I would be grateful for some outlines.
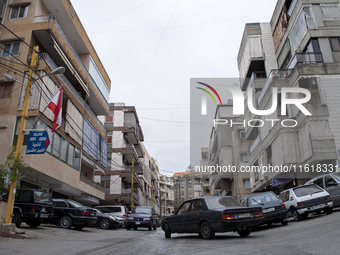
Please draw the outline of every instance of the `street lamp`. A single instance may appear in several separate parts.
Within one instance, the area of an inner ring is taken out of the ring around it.
[[[33,81],[37,81],[45,76],[51,75],[60,74],[64,73],[65,69],[64,67],[58,67],[51,72],[36,79],[32,78],[34,73],[32,68],[30,68],[29,73],[27,84],[26,88],[25,97],[22,113],[21,120],[17,142],[15,156],[17,158],[22,150],[22,146],[25,126],[26,126],[26,119],[28,115],[28,108],[29,104],[30,96],[31,85]],[[17,181],[14,177],[11,182],[8,199],[7,211],[6,216],[6,223],[12,223],[12,216],[14,204],[14,198],[16,182]],[[37,52],[39,51],[39,47],[35,45],[31,60],[30,67],[35,66],[37,58]],[[23,84],[7,74],[4,74],[5,77],[13,81],[17,81],[21,84]],[[13,169],[14,173],[18,173],[18,169]]]

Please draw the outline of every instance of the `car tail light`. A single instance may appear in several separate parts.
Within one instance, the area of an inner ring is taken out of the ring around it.
[[[297,202],[297,206],[299,207],[303,205],[302,202]]]
[[[261,211],[257,211],[253,213],[255,217],[262,217],[263,216],[263,212]]]
[[[283,208],[286,208],[285,204],[283,202],[281,203],[280,203]]]
[[[235,219],[235,214],[222,214],[222,220],[228,220]]]
[[[126,214],[123,214],[123,218],[127,217],[126,216]]]
[[[35,212],[35,206],[33,205],[31,205],[31,212]]]
[[[91,214],[87,211],[84,211],[83,214],[83,216],[89,216]]]
[[[331,196],[330,195],[326,196],[329,198],[327,199],[331,199]]]

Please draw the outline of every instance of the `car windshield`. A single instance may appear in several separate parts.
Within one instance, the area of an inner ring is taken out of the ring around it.
[[[340,173],[336,173],[332,175],[337,181],[340,181]]]
[[[41,191],[34,191],[34,200],[35,202],[52,203],[52,201],[50,197],[49,193]]]
[[[242,207],[242,206],[237,200],[232,197],[209,197],[209,199],[206,199],[206,201],[210,209],[213,209],[227,207]]]
[[[136,207],[134,211],[134,213],[145,214],[152,214],[152,209],[150,208]]]
[[[299,197],[310,195],[316,193],[322,192],[323,190],[319,187],[315,185],[307,185],[309,186],[305,186],[294,188],[293,190],[296,196]]]
[[[272,193],[265,193],[256,195],[250,197],[250,204],[253,205],[263,204],[275,201],[277,201],[280,199],[277,196]]]

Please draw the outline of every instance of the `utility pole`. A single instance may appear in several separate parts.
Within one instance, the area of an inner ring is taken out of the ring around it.
[[[152,205],[152,209],[154,204],[153,191],[153,186],[154,182],[152,180],[151,182],[151,193]]]
[[[19,156],[22,149],[23,140],[24,134],[24,130],[26,126],[26,119],[28,116],[28,110],[30,97],[31,87],[33,80],[34,70],[36,65],[37,57],[37,53],[39,50],[39,46],[34,46],[31,59],[30,66],[29,75],[27,83],[24,102],[21,119],[19,133],[17,142],[16,146],[15,159]],[[12,217],[14,204],[14,200],[16,189],[16,183],[17,181],[15,177],[11,182],[8,200],[6,219],[6,223],[11,223],[12,221]],[[14,173],[12,174],[17,175],[18,173],[18,169],[13,169]]]
[[[131,207],[130,205],[131,209],[130,207],[131,211],[132,211],[134,207],[133,196],[133,192],[135,191],[133,191],[134,175],[134,159],[132,159],[132,172],[131,179],[132,177],[131,182]]]

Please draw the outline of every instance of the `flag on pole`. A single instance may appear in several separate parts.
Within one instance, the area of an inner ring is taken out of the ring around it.
[[[53,134],[54,130],[60,127],[62,118],[62,85],[59,90],[57,92],[53,97],[47,106],[50,110],[51,109],[54,114],[54,118],[52,128],[52,132]]]

